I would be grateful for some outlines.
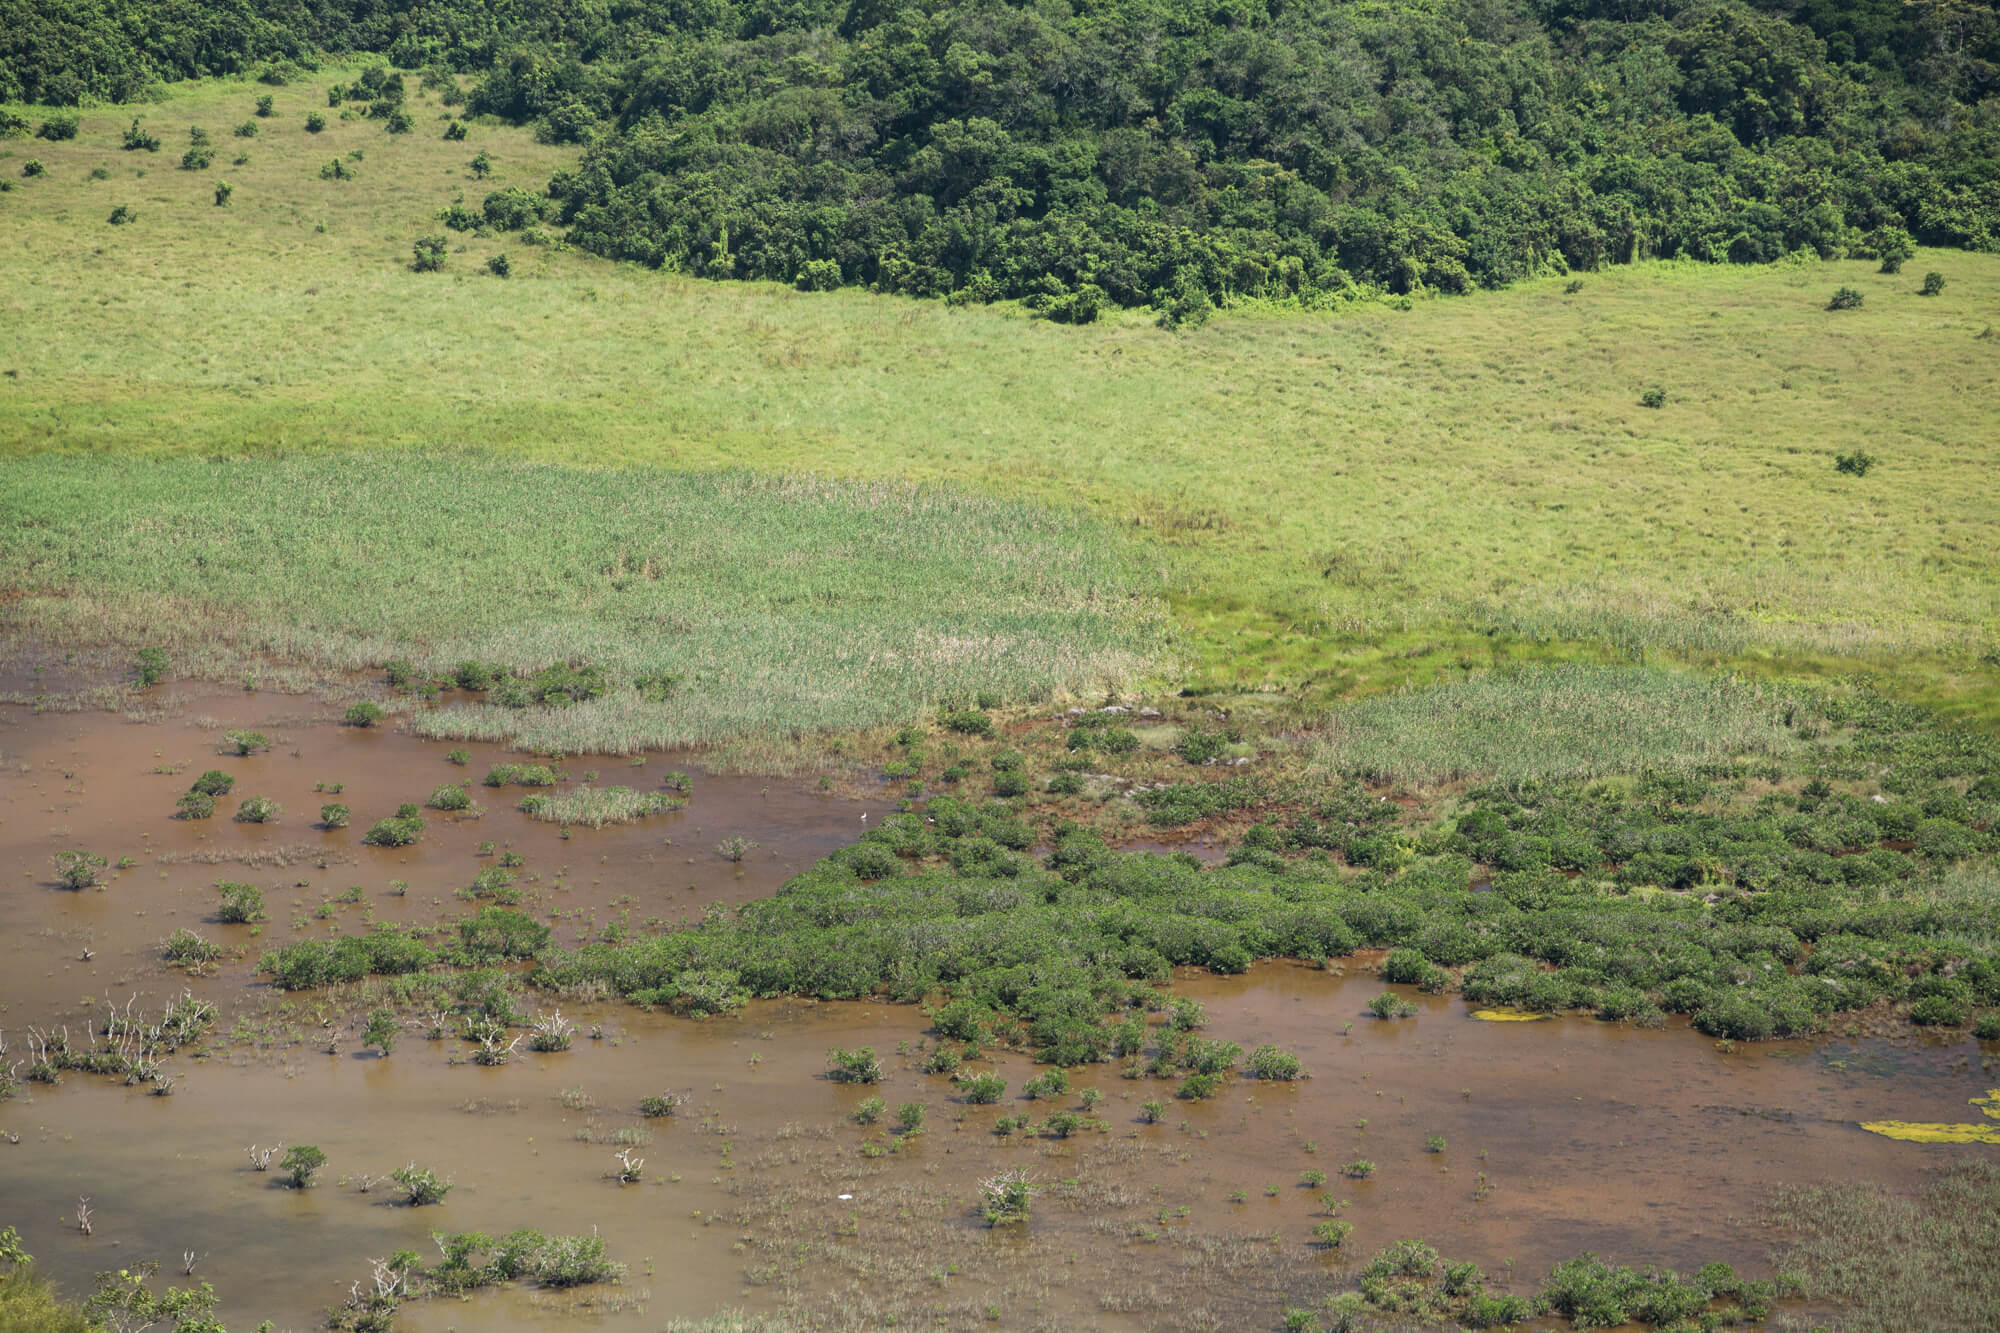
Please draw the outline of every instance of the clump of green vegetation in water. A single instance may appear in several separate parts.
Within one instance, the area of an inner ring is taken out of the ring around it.
[[[218,919],[225,923],[249,924],[263,920],[265,915],[265,899],[262,890],[248,883],[227,881],[218,881],[215,887],[222,896],[218,909]]]
[[[536,787],[546,787],[558,784],[564,775],[548,765],[506,763],[493,766],[482,780],[483,784],[490,787],[513,785]]]
[[[658,792],[641,792],[622,786],[600,788],[584,785],[541,799],[530,812],[533,818],[566,826],[579,825],[595,828],[610,824],[627,822],[655,814],[684,808],[687,802]]]
[[[860,728],[908,719],[937,698],[991,689],[1019,699],[1128,679],[1158,659],[1151,613],[1127,596],[1137,577],[1120,538],[1076,512],[903,486],[713,474],[629,474],[380,455],[361,460],[298,457],[249,463],[160,463],[101,468],[82,458],[9,460],[9,499],[39,524],[0,532],[0,562],[23,569],[65,569],[61,582],[33,586],[12,607],[24,627],[58,641],[156,642],[190,675],[233,678],[247,661],[273,657],[335,672],[379,663],[383,639],[425,645],[422,675],[439,679],[463,661],[506,664],[526,690],[551,661],[587,663],[603,674],[601,691],[509,709],[455,703],[416,714],[410,729],[438,740],[505,740],[539,751],[624,753],[749,735]],[[523,512],[546,511],[551,495],[582,516],[563,545],[530,555],[491,538]],[[225,496],[238,521],[209,534],[200,557],[173,537]],[[376,553],[379,578],[335,578],[328,563],[358,543]],[[180,618],[167,638],[155,610],[163,599],[215,610]],[[699,684],[664,685],[686,661],[702,662]],[[541,609],[531,633],[509,611],[526,597]],[[342,517],[335,541],[320,506],[337,496]],[[669,583],[648,573],[666,567],[680,571]]]

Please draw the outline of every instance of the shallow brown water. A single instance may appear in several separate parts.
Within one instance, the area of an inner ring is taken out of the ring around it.
[[[1213,1102],[1172,1104],[1162,1124],[1141,1124],[1138,1103],[1173,1086],[1087,1068],[1071,1083],[1103,1092],[1098,1128],[1065,1140],[992,1134],[997,1116],[1079,1104],[1021,1100],[1027,1061],[997,1061],[1014,1094],[1002,1107],[963,1107],[945,1078],[916,1071],[924,1020],[908,1006],[767,1001],[702,1024],[610,1005],[572,1015],[604,1035],[494,1069],[468,1064],[464,1044],[406,1038],[393,1055],[327,1054],[311,995],[280,1017],[246,957],[193,985],[262,1037],[171,1060],[178,1091],[162,1098],[79,1073],[1,1104],[0,1214],[55,1274],[79,1287],[97,1270],[197,1250],[233,1324],[309,1328],[374,1258],[404,1246],[430,1255],[430,1229],[601,1231],[632,1274],[594,1318],[623,1331],[730,1307],[815,1310],[851,1326],[1182,1328],[1274,1327],[1281,1307],[1348,1285],[1354,1265],[1393,1240],[1417,1235],[1525,1293],[1552,1264],[1588,1248],[1620,1262],[1689,1268],[1718,1257],[1760,1274],[1773,1241],[1754,1216],[1774,1185],[1833,1177],[1904,1184],[1968,1148],[1892,1142],[1857,1129],[1860,1119],[1956,1120],[1993,1082],[1974,1043],[1908,1040],[1761,1045],[1726,1054],[1686,1028],[1647,1032],[1580,1019],[1489,1024],[1456,999],[1419,995],[1416,1018],[1384,1023],[1363,1009],[1383,985],[1357,961],[1342,976],[1285,963],[1174,982],[1207,1005],[1211,1036],[1296,1050],[1314,1076],[1294,1086],[1239,1080]],[[858,831],[863,805],[781,785],[701,776],[687,811],[562,839],[483,788],[484,820],[437,815],[418,849],[361,848],[359,827],[437,785],[515,756],[480,746],[465,770],[444,762],[446,746],[279,717],[291,701],[233,697],[202,703],[216,727],[0,710],[0,1019],[14,1040],[27,1022],[82,1024],[92,1000],[138,992],[144,1005],[184,983],[159,962],[157,941],[180,924],[254,950],[327,929],[312,909],[355,883],[378,918],[430,923],[465,910],[449,896],[479,868],[478,840],[521,849],[564,939],[580,939],[628,908],[633,923],[760,895]],[[514,1292],[404,1307],[408,1329],[561,1327],[549,1297]],[[173,799],[208,766],[287,807],[277,827],[173,821]],[[1015,1164],[1048,1186],[1025,1230],[990,1232],[971,1212],[981,1177]],[[331,1158],[318,1187],[298,1193],[248,1168],[245,1147],[316,1142]],[[927,1105],[927,1132],[889,1157],[861,1153],[893,1136],[846,1117],[869,1094]],[[71,844],[139,859],[101,892],[54,888],[47,858]],[[455,1178],[442,1206],[412,1210],[357,1182],[414,1160]],[[216,877],[252,880],[268,890],[273,917],[259,937],[211,921]],[[1321,1191],[1299,1181],[1316,1168],[1356,1227],[1345,1256],[1309,1246]],[[825,1051],[863,1044],[883,1052],[890,1076],[875,1090],[827,1081]],[[224,722],[283,737],[270,754],[222,760],[210,752]],[[645,1184],[615,1185],[609,1135],[644,1130]],[[601,762],[600,782],[653,786],[670,763]],[[642,1123],[638,1098],[668,1089],[693,1095],[678,1118]],[[353,806],[357,828],[321,834],[308,821],[327,798]],[[289,865],[199,864],[181,857],[269,853],[290,846]],[[738,868],[711,850],[730,832],[763,844]],[[88,1239],[69,1220],[86,1194],[98,1219]],[[1342,1178],[1342,1166],[1364,1156],[1377,1166],[1367,1180]],[[360,929],[363,904],[335,912],[342,930]]]

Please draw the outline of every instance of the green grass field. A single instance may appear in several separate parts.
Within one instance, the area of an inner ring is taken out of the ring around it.
[[[409,272],[410,244],[443,205],[507,184],[536,188],[575,151],[537,144],[523,131],[479,123],[465,143],[440,140],[442,106],[419,99],[416,134],[392,137],[365,120],[303,131],[335,72],[276,92],[279,113],[252,140],[232,137],[261,87],[224,81],[175,87],[159,105],[88,112],[75,142],[1,144],[0,247],[0,451],[209,458],[446,446],[535,461],[945,482],[988,494],[1080,506],[1142,539],[1148,577],[1181,626],[1195,681],[1323,701],[1513,660],[1653,658],[1782,674],[1866,673],[1967,716],[2000,721],[1994,677],[2000,517],[1989,487],[2000,364],[2000,256],[1925,251],[1894,277],[1857,262],[1740,268],[1646,265],[1474,296],[1316,316],[1240,310],[1190,334],[1166,334],[1136,314],[1080,329],[1033,321],[1017,311],[689,280],[494,237],[460,235],[443,274]],[[211,171],[176,170],[188,124],[207,126],[219,151]],[[160,154],[121,151],[118,137],[136,111],[166,143]],[[1859,449],[1881,460],[1866,478],[1836,473],[1834,455]],[[355,180],[321,180],[320,164],[358,148]],[[471,181],[465,162],[483,149],[497,164],[492,183]],[[1824,309],[1841,284],[1866,293],[1861,310]],[[505,248],[515,276],[488,276],[483,259]],[[1939,297],[1916,294],[1927,269],[1949,280]],[[213,206],[214,178],[236,186],[229,208]],[[129,226],[105,220],[119,203],[138,212]]]

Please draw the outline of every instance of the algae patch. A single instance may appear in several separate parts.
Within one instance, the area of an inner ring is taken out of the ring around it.
[[[1902,1141],[1933,1143],[1977,1143],[2000,1144],[2000,1089],[1990,1089],[1986,1095],[1969,1099],[1969,1104],[1978,1107],[1989,1123],[1930,1123],[1895,1121],[1860,1122],[1860,1127],[1867,1131]]]
[[[1471,1012],[1471,1017],[1478,1020],[1493,1022],[1525,1022],[1540,1021],[1550,1018],[1547,1014],[1498,1009],[1479,1009]]]

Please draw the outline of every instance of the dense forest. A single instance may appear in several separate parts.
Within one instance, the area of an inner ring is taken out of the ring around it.
[[[975,0],[644,0],[606,5],[326,0],[0,0],[0,98],[52,102],[128,98],[156,80],[312,63],[321,53],[382,52],[397,66],[473,74],[468,111],[539,123],[543,135],[585,145],[580,164],[550,181],[547,208],[583,249],[693,273],[981,300],[1015,296],[1056,319],[1089,320],[1103,305],[1155,305],[1171,323],[1246,297],[1319,305],[1361,294],[1451,291],[1656,256],[1755,264],[1791,255],[1898,254],[1912,241],[1989,250],[2000,244],[2000,12],[1992,0]]]

